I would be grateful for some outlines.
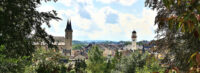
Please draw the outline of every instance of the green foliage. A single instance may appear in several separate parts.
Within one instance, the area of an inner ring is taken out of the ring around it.
[[[48,50],[41,53],[38,53],[34,55],[33,61],[34,61],[39,63],[35,65],[39,67],[36,68],[36,72],[41,73],[52,73],[50,72],[58,73],[60,70],[60,66],[63,64],[59,62],[61,58],[62,59],[65,57],[62,57],[62,55],[56,52],[51,51],[53,50]]]
[[[42,49],[37,49],[37,51],[33,54],[32,63],[27,69],[25,72],[29,73],[33,72],[42,73],[50,73],[54,72],[52,73],[64,72],[64,70],[63,70],[65,66],[63,65],[65,64],[60,61],[62,59],[67,59],[59,53],[55,52],[52,50],[47,50],[40,48]]]
[[[75,70],[72,70],[68,73],[76,73]]]
[[[147,6],[158,11],[157,15],[155,19],[155,24],[159,27],[156,32],[157,32],[158,42],[160,44],[157,44],[161,51],[163,49],[168,49],[169,51],[169,53],[168,53],[163,61],[165,63],[171,63],[170,66],[170,67],[177,66],[181,71],[185,71],[185,72],[190,69],[190,65],[188,62],[188,61],[193,53],[199,51],[200,43],[200,34],[200,23],[199,25],[200,17],[200,1],[198,0],[146,0],[146,6]],[[174,58],[171,57],[173,56]]]
[[[150,41],[144,40],[143,41],[139,41],[138,40],[137,45],[148,45],[146,44]]]
[[[148,52],[142,53],[141,53],[138,51],[134,51],[132,54],[132,55],[125,57],[122,58],[119,64],[116,65],[114,73],[115,72],[130,73],[147,73],[158,72],[162,72],[160,73],[164,72],[164,68],[163,68],[159,65],[160,63],[160,61],[159,61],[155,58],[154,57],[149,55]]]
[[[40,63],[42,64],[39,64],[38,68],[36,70],[37,73],[53,73],[51,72],[55,73],[58,73],[59,71],[59,67],[57,66],[53,66],[50,64],[46,65],[48,64]]]
[[[134,51],[131,56],[122,57],[121,53],[117,51],[114,57],[110,59],[107,59],[103,57],[102,52],[97,46],[92,46],[92,49],[89,50],[88,56],[88,60],[86,60],[87,68],[85,65],[81,65],[81,62],[79,61],[77,61],[75,65],[75,69],[74,69],[76,73],[84,73],[85,70],[82,68],[86,68],[86,71],[89,73],[142,73],[159,72],[164,72],[164,68],[160,66],[160,61],[155,58],[154,56],[150,56],[148,52],[142,53],[138,50],[139,51]]]
[[[117,59],[118,63],[119,62],[122,56],[121,52],[120,52],[117,50],[116,50],[114,58]]]
[[[193,53],[190,58],[188,62],[189,63],[191,68],[190,68],[189,72],[192,73],[196,73],[200,72],[199,68],[200,70],[200,51],[196,51],[198,52]]]
[[[188,63],[190,63],[191,66],[196,66],[200,65],[199,56],[199,52],[198,51],[196,52],[191,55],[189,60]]]
[[[2,53],[6,51],[6,47],[4,45],[0,45],[0,73],[4,73],[15,72],[23,72],[24,68],[25,65],[29,63],[28,58],[29,60],[29,56],[25,56],[17,58],[7,57],[5,53]],[[14,68],[16,69],[13,69]]]
[[[122,56],[121,52],[120,52],[116,50],[115,55],[111,60],[111,68],[112,70],[119,69],[117,66],[118,62],[119,64],[122,58]]]
[[[73,50],[78,50],[82,49],[85,45],[83,44],[74,44],[72,47]]]
[[[61,73],[67,73],[66,70],[67,68],[63,65],[61,65]]]
[[[75,69],[76,73],[84,73],[87,66],[84,60],[77,60],[75,63]]]
[[[162,66],[161,68],[160,61],[158,60],[154,57],[148,56],[149,57],[146,61],[146,64],[142,67],[144,68],[138,68],[137,66],[136,71],[138,73],[151,73],[155,72],[164,73],[164,69],[165,70]]]
[[[123,45],[128,45],[133,44],[129,41],[127,41],[123,43],[125,44]]]
[[[104,58],[102,54],[104,53],[96,46],[92,46],[92,49],[89,50],[88,56],[88,60],[86,61],[87,65],[87,68],[86,69],[88,73],[112,73],[115,68],[116,64],[118,64],[120,61],[121,57],[122,57],[120,52],[117,51],[115,56],[113,58],[109,59]]]
[[[120,63],[116,66],[116,70],[120,72],[127,73],[135,73],[137,68],[143,68],[144,64],[145,65],[148,54],[149,53],[142,53],[142,54],[138,51],[134,51],[132,54],[132,55],[124,57],[121,59]]]
[[[106,62],[106,66],[104,72],[105,73],[111,73],[111,72],[114,68],[110,60],[108,60],[107,64]]]
[[[153,9],[157,9],[158,13],[155,20],[155,24],[157,24],[159,28],[159,29],[164,27],[167,26],[171,29],[172,28],[178,28],[175,30],[180,31],[184,33],[187,32],[191,33],[196,37],[200,39],[200,23],[199,25],[200,17],[200,1],[198,0],[146,0],[145,5]]]
[[[25,66],[26,62],[24,61],[29,60],[30,60],[31,56],[34,51],[35,47],[33,44],[35,41],[40,39],[40,40],[45,42],[47,43],[49,47],[53,47],[52,42],[54,41],[52,37],[45,32],[44,28],[41,27],[44,22],[46,24],[50,27],[49,21],[54,19],[57,20],[61,19],[55,16],[57,15],[55,11],[47,12],[38,12],[36,9],[41,3],[42,0],[1,0],[0,3],[0,24],[1,22],[0,29],[0,45],[4,45],[5,48],[7,48],[3,51],[1,51],[2,56],[0,57],[4,58],[2,65],[1,64],[1,69],[0,71],[4,71],[5,72],[9,71],[14,73],[23,71],[23,69]],[[22,59],[25,57],[29,57],[29,59]],[[3,65],[6,61],[7,67],[5,64]],[[45,0],[46,2],[51,0]]]
[[[103,57],[103,53],[96,45],[91,47],[93,48],[89,50],[88,55],[88,60],[86,61],[87,67],[87,72],[90,73],[104,73],[105,67],[105,61],[104,63],[105,58]]]

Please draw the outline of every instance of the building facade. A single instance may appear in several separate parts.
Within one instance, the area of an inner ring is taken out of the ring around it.
[[[67,24],[65,31],[65,47],[63,51],[64,54],[66,55],[66,54],[70,56],[71,55],[72,47],[72,38],[73,40],[72,36],[73,32],[71,24],[71,20],[69,20],[68,19]]]
[[[71,50],[72,48],[72,35],[73,31],[71,26],[71,22],[72,21],[68,20],[67,25],[65,31],[65,46],[67,50]]]
[[[73,32],[71,24],[71,21],[69,20],[68,19],[66,27],[64,31],[65,31],[65,37],[61,36],[53,36],[53,37],[55,41],[53,44],[54,46],[55,44],[58,48],[60,53],[62,53],[62,54],[67,56],[71,56],[72,46]],[[33,44],[35,45],[35,46],[39,48],[43,48],[48,49],[47,43],[46,45],[44,42],[37,42]]]
[[[135,29],[133,32],[132,30],[132,37],[131,35],[132,41],[132,48],[133,52],[135,50],[137,50],[137,46],[136,41],[137,43],[137,37]]]

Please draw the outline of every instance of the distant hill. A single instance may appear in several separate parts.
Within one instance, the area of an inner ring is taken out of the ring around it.
[[[92,40],[82,41],[74,40],[73,39],[72,44],[127,44],[125,45],[131,44],[131,41],[115,41],[101,40]]]
[[[109,49],[118,49],[125,48],[129,48],[132,46],[129,46],[133,43],[130,41],[110,41],[104,40],[106,41],[102,40],[98,41],[100,40],[94,40],[90,41],[92,40],[87,41],[83,41],[73,40],[72,44],[73,42],[72,49],[74,50],[78,50],[88,48],[86,47],[90,45],[88,44],[92,45],[96,44],[99,48],[104,49],[108,48]],[[138,41],[137,44],[139,46],[151,47],[152,44],[149,43],[152,41],[148,41],[144,40],[142,41]]]
[[[82,41],[74,40],[73,39],[72,44],[88,44],[90,43],[86,41]]]
[[[142,45],[147,44],[151,41],[144,40],[143,41],[139,41],[138,40],[137,45]]]
[[[72,44],[76,45],[74,44],[81,44],[85,45],[92,44],[122,44],[127,45],[131,44],[131,41],[115,41],[101,40],[92,40],[82,41],[74,40],[73,39]],[[137,44],[140,45],[148,44],[150,41],[144,40],[142,41],[138,41]]]

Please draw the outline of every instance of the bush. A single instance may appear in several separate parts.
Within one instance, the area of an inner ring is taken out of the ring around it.
[[[161,68],[160,61],[153,56],[154,57],[149,56],[149,59],[146,60],[146,64],[142,67],[144,68],[141,68],[137,67],[136,70],[137,73],[146,73],[150,72],[151,73],[155,72],[164,73],[164,69],[165,70],[162,66]]]
[[[36,72],[39,73],[60,73],[58,72],[66,73],[66,68],[65,70],[64,62],[63,64],[60,60],[64,58],[60,53],[56,52],[53,52],[55,51],[48,49],[50,50],[45,50],[41,48],[39,50],[38,48],[34,54],[33,53],[32,64],[29,66],[27,66],[25,72],[28,73]]]
[[[164,70],[164,68],[163,68],[159,65],[160,61],[159,61],[155,58],[152,56],[150,56],[148,52],[142,53],[139,52],[141,51],[137,51],[137,50],[133,52],[132,55],[125,57],[122,58],[119,64],[116,65],[116,68],[114,72],[118,72],[129,73],[141,73],[156,72],[163,72]]]

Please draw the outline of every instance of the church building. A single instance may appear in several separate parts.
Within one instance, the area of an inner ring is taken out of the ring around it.
[[[137,43],[136,45],[137,42],[136,41],[137,37],[135,29],[133,32],[132,30],[132,38],[131,36],[132,40],[132,48],[133,52],[135,50],[137,50]]]
[[[53,44],[54,45],[56,45],[61,53],[64,55],[69,56],[71,56],[72,46],[73,32],[71,22],[71,20],[68,20],[67,23],[66,27],[64,31],[65,31],[65,37],[63,36],[53,36],[53,37],[55,41]],[[42,47],[46,49],[48,48],[46,44],[44,42],[38,43],[39,42],[33,44],[37,46],[35,47]]]
[[[73,29],[72,31],[71,21],[69,20],[68,19],[67,24],[65,31],[65,48],[64,48],[66,51],[67,54],[69,50],[70,54],[71,56],[72,44],[72,37]],[[64,53],[65,53],[65,52],[64,51]]]

